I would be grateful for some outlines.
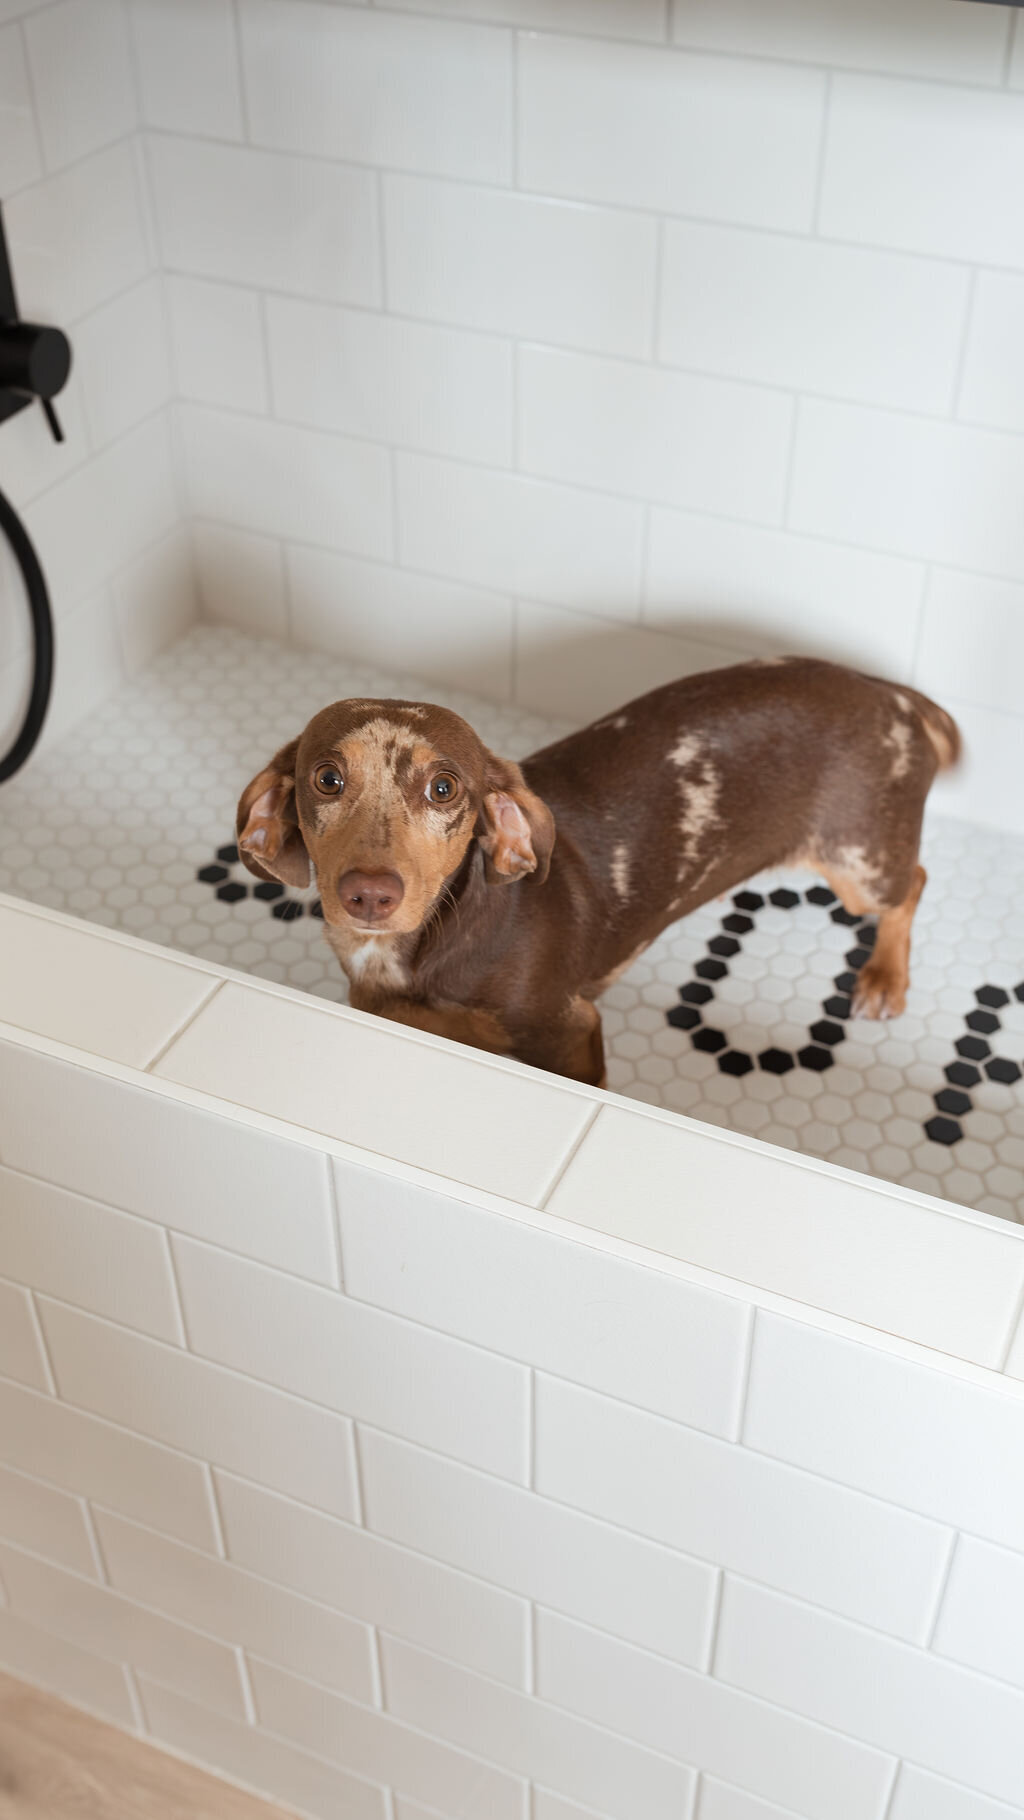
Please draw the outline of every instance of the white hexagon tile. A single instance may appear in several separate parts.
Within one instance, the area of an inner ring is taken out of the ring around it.
[[[602,999],[611,1088],[620,1093],[1008,1218],[1024,1222],[1024,840],[934,817],[927,825],[923,856],[930,878],[917,917],[907,1013],[891,1023],[849,1022],[849,988],[875,937],[870,921],[848,917],[821,882],[800,873],[760,878],[667,931]],[[233,810],[242,783],[325,702],[354,694],[439,700],[464,715],[494,749],[518,758],[567,730],[563,724],[408,677],[389,676],[223,628],[199,627],[0,792],[0,889],[341,1002],[346,984],[323,938],[315,895],[257,883],[238,863],[233,843]]]

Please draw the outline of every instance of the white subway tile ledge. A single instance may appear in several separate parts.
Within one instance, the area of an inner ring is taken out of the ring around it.
[[[384,1202],[409,1179],[445,1194],[776,1311],[794,1311],[839,1334],[853,1324],[912,1357],[935,1353],[1013,1394],[1019,1387],[1021,1341],[1015,1338],[1024,1297],[1024,1238],[992,1217],[723,1132],[419,1033],[395,1029],[349,1008],[313,1003],[300,992],[207,962],[171,960],[164,949],[118,932],[87,927],[68,915],[0,898],[8,961],[0,1002],[0,1073],[17,1080],[20,1054],[44,1052],[78,1069],[113,1075],[153,1093],[380,1171]],[[457,1116],[440,1122],[432,1114],[440,1082]],[[13,1161],[12,1128],[0,1117],[0,1162]],[[23,987],[30,972],[44,984],[35,1000]],[[387,1079],[386,1097],[372,1084]]]

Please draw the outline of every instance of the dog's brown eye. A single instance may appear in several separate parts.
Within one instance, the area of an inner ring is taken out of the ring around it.
[[[458,794],[459,785],[456,779],[450,774],[439,774],[433,778],[427,788],[426,795],[430,802],[447,805],[454,801]]]
[[[343,791],[344,782],[338,770],[333,765],[325,765],[318,768],[315,774],[315,784],[318,791],[326,795],[339,795]]]

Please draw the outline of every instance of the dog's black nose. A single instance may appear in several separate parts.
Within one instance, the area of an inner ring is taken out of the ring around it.
[[[338,884],[338,896],[341,906],[354,920],[367,923],[382,922],[398,907],[404,895],[404,882],[395,872],[367,873],[351,869],[343,875]]]

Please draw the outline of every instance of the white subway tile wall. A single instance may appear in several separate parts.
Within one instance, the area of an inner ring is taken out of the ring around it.
[[[323,1153],[314,1134],[276,1137],[191,1084],[41,1054],[24,1039],[0,1047],[0,1664],[320,1820],[893,1820],[1023,1820],[1024,1560],[1021,1537],[1024,1389],[1011,1343],[1022,1285],[997,1317],[1000,1354],[983,1369],[849,1324],[826,1332],[792,1302],[770,1311],[725,1274],[685,1281],[660,1258],[482,1196]],[[621,1195],[596,1126],[580,1128],[571,1087],[544,1086],[566,1108],[516,1189],[528,1208],[594,1156],[593,1202]],[[252,998],[251,1050],[272,1049],[283,996],[253,985],[221,988]],[[721,1193],[775,1218],[772,1181],[741,1172]],[[970,1351],[970,1333],[933,1283],[936,1344]],[[467,1074],[458,1096],[478,1134],[494,1131],[487,1096]],[[663,1183],[633,1183],[650,1203],[678,1199]],[[877,1288],[855,1286],[867,1315]],[[500,1063],[475,1066],[513,1084]]]

